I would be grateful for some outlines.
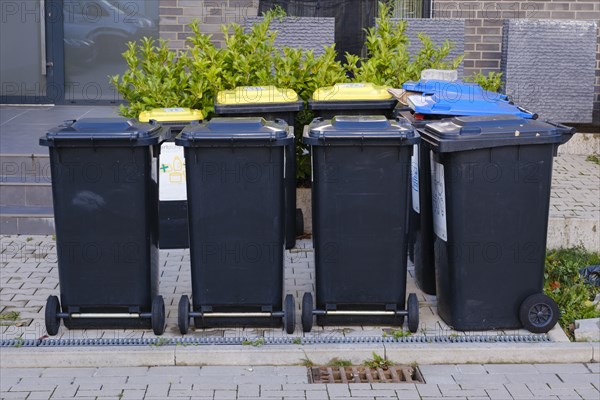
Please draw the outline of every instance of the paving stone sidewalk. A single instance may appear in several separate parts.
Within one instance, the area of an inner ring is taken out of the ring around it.
[[[56,262],[56,243],[51,236],[0,236],[0,313],[5,314],[13,311],[19,313],[16,321],[1,321],[0,339],[37,339],[46,335],[44,320],[44,307],[48,295],[59,295],[58,268]],[[381,337],[400,327],[380,326],[314,326],[312,332],[303,335],[300,320],[300,304],[304,292],[314,293],[314,256],[311,239],[297,241],[297,248],[285,252],[285,292],[293,294],[296,299],[297,321],[296,331],[293,336],[326,336],[330,337],[367,336]],[[189,250],[160,250],[160,277],[159,290],[165,300],[167,315],[167,327],[163,337],[181,337],[177,325],[177,305],[182,294],[192,295]],[[413,278],[414,270],[410,264],[407,285],[407,293],[417,293],[420,305],[420,328],[415,335],[444,336],[469,335],[531,335],[527,330],[468,332],[454,331],[440,319],[437,313],[435,296],[426,295],[417,288]],[[281,328],[265,329],[261,328],[197,329],[192,328],[186,337],[223,337],[262,338],[287,336]],[[151,330],[108,330],[68,330],[62,325],[56,338],[71,339],[85,338],[90,339],[155,338]],[[552,332],[554,340],[568,340],[557,325]]]
[[[458,400],[524,400],[528,399],[549,400],[598,400],[600,396],[600,364],[516,364],[486,365],[470,364],[466,365],[420,365],[426,384],[393,384],[389,383],[357,384],[310,384],[306,367],[299,366],[277,367],[244,366],[166,367],[104,368],[0,369],[0,399],[81,399],[104,399],[125,400],[129,399],[248,400],[254,399],[307,400],[349,399],[376,400],[382,399],[421,400],[449,399]]]

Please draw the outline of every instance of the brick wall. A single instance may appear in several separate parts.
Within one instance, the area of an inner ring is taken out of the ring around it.
[[[465,31],[465,74],[469,75],[478,72],[500,71],[502,35],[503,19],[559,19],[600,20],[600,0],[535,0],[523,1],[507,0],[485,1],[467,1],[433,0],[432,14],[434,18],[461,18],[466,20]],[[595,100],[594,107],[594,121],[600,124],[600,33],[597,40],[596,57]]]
[[[185,47],[185,39],[190,35],[190,29],[186,26],[196,18],[200,23],[201,31],[213,35],[213,40],[217,45],[222,46],[224,37],[221,31],[221,25],[233,22],[243,24],[245,17],[256,17],[258,8],[258,0],[160,0],[160,37],[170,41],[170,47],[174,49],[181,49]]]

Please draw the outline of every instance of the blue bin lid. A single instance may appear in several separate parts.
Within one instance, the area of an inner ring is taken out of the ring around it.
[[[437,94],[441,94],[443,95],[447,93],[449,97],[456,97],[449,94],[459,94],[470,97],[477,96],[491,101],[496,100],[509,100],[507,95],[485,90],[478,84],[470,82],[465,82],[461,80],[453,81],[431,80],[421,80],[419,81],[409,81],[403,84],[403,89],[409,91],[432,95]]]
[[[333,142],[339,143],[344,142],[352,144],[368,146],[372,144],[375,145],[383,141],[392,143],[398,145],[410,145],[418,143],[419,139],[418,135],[412,126],[406,121],[391,121],[383,116],[337,116],[330,120],[315,119],[306,131],[303,138],[303,142],[312,145],[327,145]]]
[[[181,146],[190,147],[221,146],[225,146],[229,147],[234,146],[246,147],[251,146],[284,146],[290,144],[294,137],[288,133],[288,126],[286,122],[282,120],[268,121],[260,117],[220,117],[201,123],[193,123],[185,127],[176,138],[176,144]]]
[[[547,121],[545,122],[537,120],[527,119],[511,115],[493,115],[489,116],[475,116],[457,117],[428,124],[418,130],[423,140],[439,152],[453,152],[513,145],[525,145],[554,143],[561,144],[569,140],[576,131],[572,128]]]
[[[45,136],[40,139],[40,145],[47,146],[55,146],[59,145],[70,146],[145,146],[157,144],[159,142],[163,129],[159,124],[151,123],[142,123],[134,119],[118,118],[81,118],[83,119],[66,121],[64,124],[49,130]]]
[[[424,95],[414,95],[408,97],[408,106],[416,113],[430,115],[469,116],[497,115],[502,114],[512,115],[523,118],[536,119],[537,115],[532,113],[505,100],[489,100],[484,97],[472,96],[462,93],[452,93],[448,92],[444,94]]]

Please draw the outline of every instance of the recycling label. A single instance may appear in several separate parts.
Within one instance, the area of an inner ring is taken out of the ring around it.
[[[431,153],[431,171],[432,193],[432,209],[434,229],[435,234],[444,241],[448,241],[447,228],[446,199],[445,191],[444,166],[434,160],[434,155],[432,150]]]
[[[413,209],[416,213],[420,213],[419,183],[419,145],[413,145],[413,154],[411,160],[411,177],[412,199],[412,205]]]
[[[178,146],[172,142],[164,142],[161,147],[161,151],[159,159],[159,200],[164,201],[181,201],[187,199],[186,184],[186,174],[184,152],[183,147]]]

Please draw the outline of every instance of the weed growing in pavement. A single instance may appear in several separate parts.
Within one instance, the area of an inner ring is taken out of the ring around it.
[[[330,360],[327,365],[329,366],[342,367],[346,367],[351,366],[353,365],[351,361],[347,360],[340,359],[336,357]]]
[[[411,332],[400,329],[396,329],[398,330],[393,330],[391,333],[392,337],[397,340],[397,339],[405,337],[409,337],[413,334]]]
[[[249,345],[255,347],[259,347],[263,345],[264,345],[265,341],[263,338],[259,338],[254,340],[247,339],[243,340],[242,345],[247,346]]]
[[[160,347],[171,343],[170,339],[161,337],[160,337],[153,341],[155,342],[149,345],[151,346]]]
[[[592,162],[598,165],[600,165],[600,157],[598,155],[595,154],[587,156],[586,161]]]
[[[292,342],[293,344],[300,345],[302,344],[302,338],[298,337],[297,337],[292,340]]]
[[[12,311],[8,312],[0,314],[0,320],[5,321],[15,321],[19,318],[20,314],[19,312],[15,311]]]
[[[380,368],[385,370],[394,365],[394,362],[383,357],[374,352],[372,353],[373,357],[374,358],[365,360],[363,364],[364,365],[371,368]]]

